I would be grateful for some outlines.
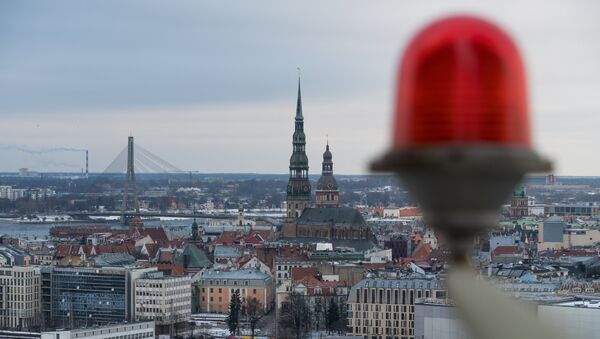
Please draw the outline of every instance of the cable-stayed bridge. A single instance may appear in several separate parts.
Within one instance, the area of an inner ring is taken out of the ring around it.
[[[130,155],[133,157],[133,165],[135,173],[187,173],[190,171],[184,171],[165,160],[136,143],[133,143],[133,137],[130,137],[133,145],[133,154]],[[127,173],[130,148],[129,142],[102,173],[107,174],[112,174]]]
[[[185,172],[139,145],[135,144],[133,136],[129,136],[127,145],[108,166],[103,173],[105,174],[124,173],[125,177],[122,203],[121,216],[123,223],[128,223],[129,219],[136,215],[140,215],[137,187],[135,176],[136,172],[147,173],[185,173]]]
[[[76,219],[87,219],[94,216],[101,217],[108,217],[120,214],[122,222],[127,224],[131,218],[135,216],[146,217],[172,217],[195,218],[220,219],[232,219],[237,218],[237,213],[204,213],[199,211],[189,212],[178,212],[178,213],[155,211],[140,211],[138,197],[138,193],[136,179],[136,173],[160,173],[164,174],[193,173],[197,171],[186,171],[182,170],[136,143],[133,136],[129,136],[127,144],[102,173],[112,175],[119,174],[124,175],[124,180],[122,204],[121,211],[87,212],[83,212],[71,213],[70,215]],[[267,216],[249,216],[249,219],[259,220],[274,224],[278,222],[272,218]]]

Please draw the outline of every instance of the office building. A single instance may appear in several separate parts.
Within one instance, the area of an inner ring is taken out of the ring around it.
[[[147,272],[156,271],[156,268],[106,267],[42,267],[42,313],[47,327],[54,328],[58,327],[69,329],[135,320],[135,310],[133,306],[135,298],[134,291],[135,281]]]
[[[5,266],[0,268],[0,327],[4,328],[17,329],[27,328],[39,326],[41,321],[40,306],[40,272],[39,268],[30,266],[15,266],[11,267]]]
[[[191,315],[191,280],[189,276],[164,276],[162,272],[150,272],[135,281],[135,321],[150,320],[156,321],[156,330],[157,334],[168,334],[185,330]]]
[[[347,301],[348,311],[348,334],[379,339],[391,338],[414,339],[415,321],[414,317],[415,301],[421,298],[446,298],[446,293],[440,281],[420,278],[386,279],[373,279],[367,278],[352,287]]]

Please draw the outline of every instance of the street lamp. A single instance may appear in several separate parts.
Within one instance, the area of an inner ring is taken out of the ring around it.
[[[503,297],[492,287],[475,280],[468,261],[475,235],[494,226],[501,205],[526,173],[550,171],[551,163],[536,154],[531,146],[524,66],[518,50],[506,33],[492,23],[471,16],[455,16],[436,21],[423,29],[413,38],[405,52],[400,66],[396,94],[394,131],[391,150],[371,166],[375,170],[397,173],[409,191],[421,205],[425,220],[448,239],[452,251],[451,266],[447,283],[449,291],[474,334],[480,338],[552,338],[552,333],[537,323],[535,316]]]

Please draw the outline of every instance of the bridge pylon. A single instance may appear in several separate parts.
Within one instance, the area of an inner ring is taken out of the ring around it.
[[[126,175],[124,183],[123,199],[121,220],[124,224],[128,224],[130,217],[129,201],[130,189],[133,201],[133,206],[132,208],[135,212],[135,214],[139,214],[139,203],[137,193],[137,189],[135,177],[134,162],[134,137],[129,135],[128,139],[127,154],[127,166]]]

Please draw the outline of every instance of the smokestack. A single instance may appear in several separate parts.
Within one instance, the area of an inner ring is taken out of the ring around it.
[[[86,160],[85,165],[85,177],[87,178],[89,173],[89,169],[88,152],[89,154],[88,150],[85,150],[86,159],[84,160]]]

